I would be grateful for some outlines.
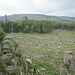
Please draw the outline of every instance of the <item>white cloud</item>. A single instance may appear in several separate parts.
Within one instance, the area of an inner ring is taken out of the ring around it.
[[[75,11],[75,9],[68,9],[66,10],[56,11],[46,15],[50,15],[63,16],[69,16],[74,17]]]
[[[73,15],[71,16],[75,15],[75,8],[74,10],[75,6],[75,1],[73,0],[0,0],[0,15],[3,15],[8,14],[6,15],[13,14],[26,13],[30,13],[37,14],[35,13],[39,14],[37,13],[47,14],[58,15],[61,16],[59,15],[64,16],[62,15],[66,16],[66,15],[69,16]]]
[[[53,12],[48,15],[52,15],[61,16],[66,16],[66,12],[65,11],[61,11],[59,10],[54,12]]]

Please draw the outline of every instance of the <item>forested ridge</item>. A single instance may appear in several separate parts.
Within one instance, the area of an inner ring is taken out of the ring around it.
[[[5,21],[6,18],[5,17],[7,16],[7,18],[10,22],[11,21],[24,20],[25,16],[28,17],[29,20],[53,20],[51,21],[55,20],[54,21],[67,20],[71,21],[69,20],[74,21],[75,21],[75,17],[62,16],[58,16],[50,15],[38,14],[11,14],[13,15],[9,15],[0,16],[0,21]]]

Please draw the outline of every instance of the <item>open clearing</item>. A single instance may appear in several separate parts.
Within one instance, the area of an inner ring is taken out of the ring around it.
[[[13,37],[18,41],[19,49],[22,52],[23,56],[29,57],[32,61],[35,68],[37,68],[42,67],[46,69],[46,75],[60,75],[60,70],[61,64],[64,68],[63,63],[63,61],[64,55],[66,51],[74,51],[75,53],[75,31],[61,30],[55,30],[51,33],[47,34],[34,34],[36,33],[32,34],[18,33],[16,33],[8,34]]]

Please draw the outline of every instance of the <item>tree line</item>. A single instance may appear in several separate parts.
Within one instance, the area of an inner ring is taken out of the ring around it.
[[[75,22],[73,21],[67,21],[63,20],[59,21],[55,21],[41,20],[42,21],[36,20],[24,20],[12,21],[8,21],[8,20],[4,22],[0,22],[0,27],[7,33],[11,33],[12,32],[16,33],[20,32],[25,33],[49,33],[53,31],[51,30],[57,29],[61,29],[74,30],[75,28]]]

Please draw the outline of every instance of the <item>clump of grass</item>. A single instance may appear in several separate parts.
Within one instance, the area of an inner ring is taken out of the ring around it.
[[[43,62],[39,62],[35,60],[33,60],[34,67],[35,71],[36,69],[41,67],[44,68],[45,68],[45,70],[46,74],[51,75],[59,75],[60,73],[60,71],[56,68],[55,68],[49,63]]]

